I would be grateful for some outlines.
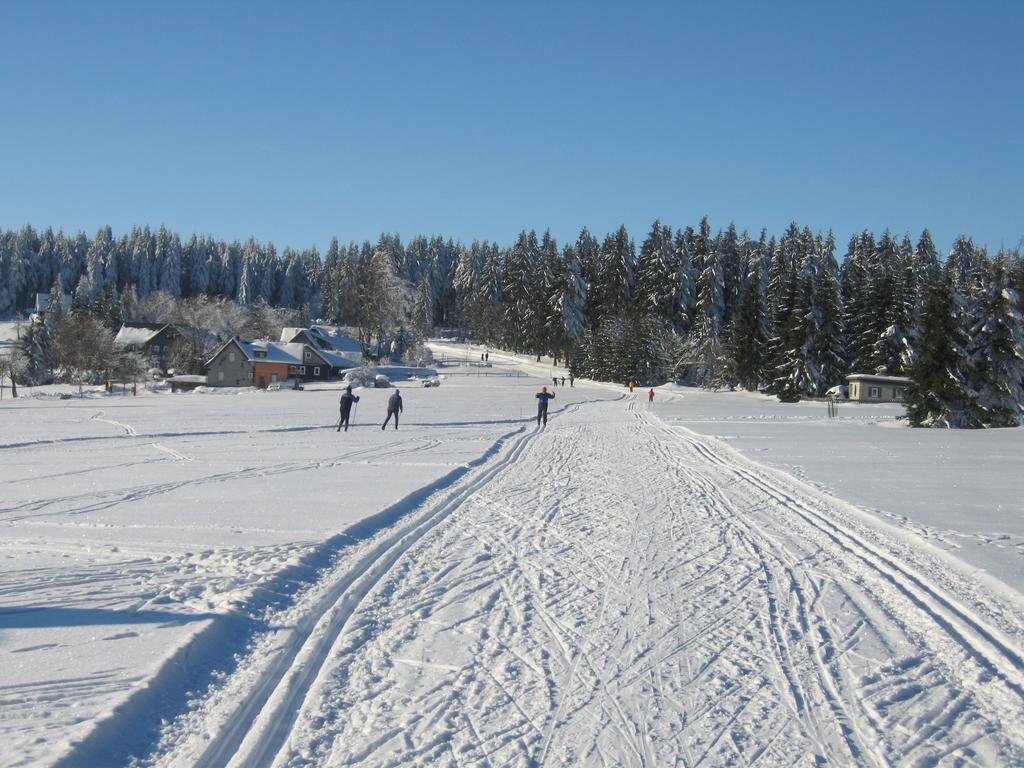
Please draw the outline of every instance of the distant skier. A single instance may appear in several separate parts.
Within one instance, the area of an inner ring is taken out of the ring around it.
[[[557,387],[558,385],[558,379],[557,377],[553,377],[553,387]]]
[[[574,375],[570,373],[569,377],[570,387],[574,387]]]
[[[549,392],[545,385],[540,393],[535,394],[538,401],[538,407],[537,422],[540,426],[542,422],[546,427],[548,406],[548,401],[555,398],[554,393]]]
[[[563,376],[561,377],[560,378],[560,386],[564,387],[565,383],[565,377]]]
[[[353,394],[351,385],[347,385],[340,399],[340,418],[337,431],[340,431],[343,424],[346,432],[349,425],[350,415],[353,404],[359,402],[360,397]]]
[[[399,414],[403,409],[403,402],[400,394],[400,390],[396,389],[394,393],[389,398],[387,404],[387,417],[381,429],[384,430],[391,419],[394,415],[394,426],[396,431],[398,429],[399,419]]]
[[[649,405],[653,403],[655,395],[653,388],[651,388],[648,392],[648,399]]]

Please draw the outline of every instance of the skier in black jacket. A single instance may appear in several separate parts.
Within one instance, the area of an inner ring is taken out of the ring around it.
[[[548,403],[550,399],[554,399],[555,397],[554,393],[549,392],[546,386],[541,388],[543,390],[535,395],[538,401],[538,407],[537,422],[539,426],[542,422],[546,426],[547,419]]]
[[[348,385],[342,395],[340,401],[340,418],[337,431],[341,430],[343,424],[346,431],[348,430],[350,415],[353,403],[357,403],[360,398],[352,393],[352,386]]]
[[[389,397],[387,405],[387,417],[381,429],[385,429],[392,416],[394,416],[395,424],[395,430],[398,430],[399,414],[403,409],[403,402],[400,394],[400,390],[396,389],[396,391]]]

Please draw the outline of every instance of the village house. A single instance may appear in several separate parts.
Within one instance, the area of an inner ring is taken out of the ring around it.
[[[851,401],[864,402],[903,402],[906,389],[912,382],[911,378],[886,375],[882,373],[874,374],[851,374],[847,376],[848,386],[848,396]]]
[[[184,341],[183,331],[172,324],[156,324],[130,321],[123,324],[114,339],[115,348],[123,351],[139,353],[148,359],[151,365],[165,372],[169,369],[174,345]]]
[[[307,343],[247,342],[232,338],[207,363],[207,386],[252,386],[263,388],[289,380],[311,381],[328,379],[345,369],[357,366],[354,362],[334,352],[317,349]]]

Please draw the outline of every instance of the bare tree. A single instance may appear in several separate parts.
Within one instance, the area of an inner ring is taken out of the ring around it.
[[[5,378],[9,379],[12,395],[12,397],[17,398],[16,367],[17,346],[12,346],[5,355],[0,355],[0,400],[2,400],[5,386],[4,382]]]
[[[72,381],[78,381],[80,394],[86,380],[93,380],[110,369],[114,358],[113,345],[113,333],[94,317],[88,315],[81,314],[65,317],[57,326],[54,341],[54,356],[57,366],[63,369]]]
[[[175,321],[178,309],[178,303],[174,297],[163,291],[154,291],[147,294],[136,303],[133,310],[132,320],[157,324],[171,323]]]

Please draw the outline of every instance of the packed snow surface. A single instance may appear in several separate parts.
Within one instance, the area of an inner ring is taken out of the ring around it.
[[[0,405],[0,592],[0,764],[76,766],[593,765],[1021,764],[1024,760],[1024,600],[1021,596],[1022,522],[1021,431],[923,432],[905,428],[900,407],[844,404],[831,420],[823,403],[781,404],[762,396],[662,387],[654,395],[586,382],[554,387],[564,370],[492,352],[484,368],[477,348],[437,346],[441,387],[402,386],[405,408],[398,430],[381,430],[389,390],[362,389],[349,431],[336,432],[338,384],[268,392],[244,390],[5,400]],[[543,383],[556,393],[547,427],[536,426],[534,394]]]

